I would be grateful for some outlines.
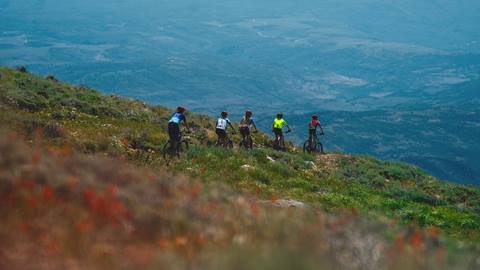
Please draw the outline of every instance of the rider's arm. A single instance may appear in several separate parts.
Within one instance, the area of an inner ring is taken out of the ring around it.
[[[252,121],[252,125],[254,128],[256,133],[258,131],[257,127],[255,123],[255,122]]]
[[[231,122],[229,120],[228,124],[231,128],[233,133],[236,133],[235,129]]]
[[[285,124],[288,129],[288,131],[291,131],[291,129],[287,123],[285,121]]]
[[[183,121],[185,126],[187,130],[187,132],[190,132],[190,128],[186,118],[184,118]]]
[[[324,132],[322,127],[319,123],[318,125],[321,131],[321,134],[324,134]]]

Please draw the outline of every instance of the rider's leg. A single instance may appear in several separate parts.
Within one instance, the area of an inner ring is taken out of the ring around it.
[[[309,146],[310,148],[314,148],[316,146],[313,144],[317,143],[315,141],[315,130],[313,129],[309,129]]]
[[[250,129],[249,127],[245,127],[244,129],[246,148],[253,149],[253,141],[251,135]]]
[[[172,147],[175,152],[177,152],[179,148],[180,144],[181,137],[180,128],[178,124],[175,124],[174,129],[174,138]]]
[[[226,131],[221,129],[219,131],[220,141],[221,139],[221,144],[224,148],[226,145]]]
[[[274,128],[273,131],[275,135],[275,137],[274,148],[276,149],[280,148],[280,133],[278,128]]]
[[[311,142],[314,136],[315,132],[315,130],[314,129],[309,129],[309,139]]]
[[[172,122],[168,124],[168,130],[170,146],[170,150],[175,149],[179,130],[178,124]]]
[[[216,145],[218,146],[223,145],[222,139],[222,135],[220,131],[221,130],[217,128],[216,131],[217,137],[217,141]]]

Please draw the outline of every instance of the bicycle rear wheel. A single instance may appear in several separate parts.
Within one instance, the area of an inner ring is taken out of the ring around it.
[[[253,140],[251,136],[248,136],[246,140],[247,148],[249,149],[253,149]]]
[[[252,142],[251,138],[247,136],[248,137],[243,138],[240,143],[239,145],[241,147],[239,148],[250,149],[252,148]]]
[[[303,145],[303,152],[306,153],[311,153],[312,151],[311,147],[310,146],[310,141],[308,140],[306,140]]]
[[[167,141],[163,147],[162,148],[162,154],[165,161],[168,166],[174,156],[173,149],[172,149],[170,141]]]

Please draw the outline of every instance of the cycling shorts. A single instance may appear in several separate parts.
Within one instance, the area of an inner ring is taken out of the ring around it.
[[[240,127],[240,133],[242,136],[246,136],[250,135],[250,128],[247,126],[242,126],[244,127]]]
[[[179,141],[180,139],[180,129],[179,124],[173,122],[169,122],[168,127],[168,133],[171,141],[172,140]]]
[[[273,131],[276,136],[283,136],[283,132],[281,128],[274,128]]]
[[[228,135],[227,134],[225,130],[220,128],[217,128],[216,131],[216,135],[217,133],[218,137],[223,139],[224,138]]]

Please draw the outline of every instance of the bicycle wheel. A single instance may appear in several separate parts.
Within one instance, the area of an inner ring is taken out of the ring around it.
[[[182,140],[179,144],[177,154],[178,158],[179,157],[181,152],[185,152],[188,151],[189,147],[189,142],[186,140]]]
[[[163,147],[162,150],[162,154],[165,161],[168,166],[169,164],[173,158],[173,153],[170,142],[171,141],[167,141]]]
[[[249,149],[250,147],[250,142],[249,137],[244,137],[246,138],[242,138],[241,143],[240,141],[239,146],[240,148]]]
[[[226,144],[226,148],[229,149],[233,149],[233,144],[232,140],[229,139]]]
[[[306,140],[303,145],[303,152],[306,153],[311,153],[311,149],[309,140]]]
[[[247,139],[247,145],[248,149],[253,149],[253,140],[251,136],[248,136]]]
[[[318,141],[316,145],[316,149],[318,152],[319,150],[321,154],[324,154],[323,146],[321,142]]]

